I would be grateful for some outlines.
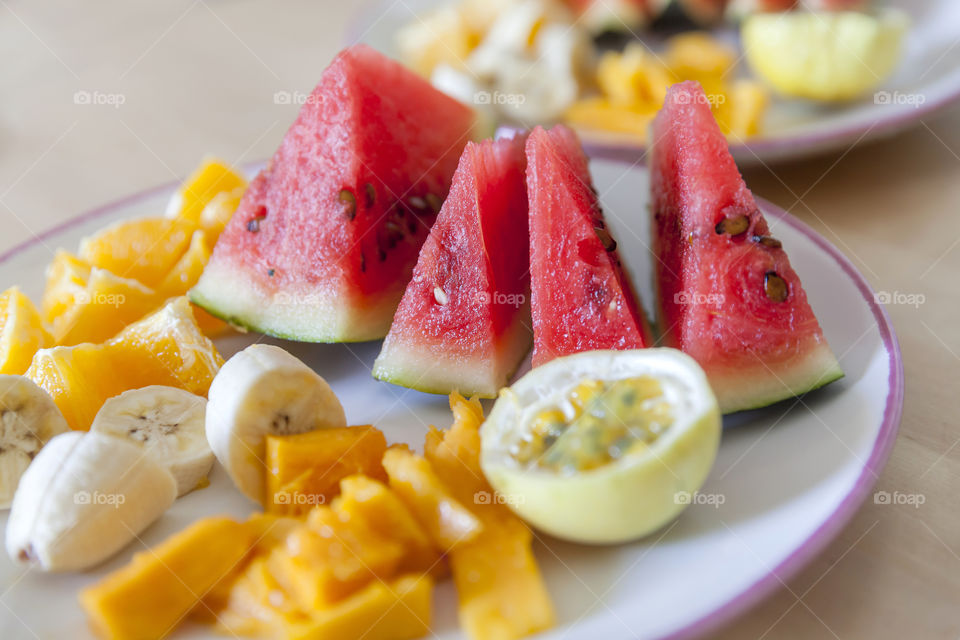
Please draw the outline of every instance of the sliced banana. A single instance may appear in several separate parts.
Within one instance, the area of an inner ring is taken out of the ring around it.
[[[50,395],[28,378],[17,375],[0,375],[0,509],[9,509],[21,477],[31,462],[48,440],[57,435],[69,430],[67,423]]]
[[[171,472],[176,480],[179,497],[195,489],[208,475],[215,459],[205,434],[206,399],[181,389],[157,385],[128,391],[105,402],[92,423],[91,431],[124,438],[142,447]]]
[[[344,427],[346,423],[343,407],[325,380],[293,355],[276,346],[258,344],[249,347],[230,358],[221,368],[210,387],[206,418],[206,435],[214,453],[242,493],[260,503],[264,498],[266,466],[264,456],[265,436],[300,433],[326,427]]]
[[[124,440],[97,433],[69,432],[54,437],[39,453],[23,475],[13,501],[6,532],[6,549],[12,560],[23,563],[33,562],[45,571],[67,571],[84,569],[100,563],[124,547],[164,512],[176,499],[176,482],[171,474],[141,448]]]

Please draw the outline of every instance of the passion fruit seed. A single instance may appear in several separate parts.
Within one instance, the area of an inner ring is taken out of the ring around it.
[[[442,199],[437,195],[429,192],[426,196],[426,201],[429,207],[434,213],[438,213],[441,209],[442,205]]]
[[[741,235],[748,230],[750,223],[750,218],[746,215],[740,215],[735,217],[726,217],[715,225],[715,233],[733,236]]]
[[[604,227],[595,227],[594,230],[597,236],[600,240],[606,252],[611,252],[615,250],[617,246],[616,242]]]
[[[753,240],[768,248],[778,249],[782,247],[782,243],[777,239],[771,236],[754,236]]]
[[[788,284],[774,271],[769,271],[765,273],[764,281],[765,293],[770,300],[777,302],[782,302],[786,300],[788,296]]]
[[[356,213],[356,196],[348,189],[344,189],[339,192],[339,200],[344,207],[344,213],[348,220],[354,220]]]
[[[376,196],[376,192],[375,188],[372,183],[366,183],[365,187],[366,205],[369,209],[375,204]]]
[[[433,290],[434,298],[437,303],[441,305],[445,305],[449,302],[449,298],[443,288],[438,285],[436,285]]]

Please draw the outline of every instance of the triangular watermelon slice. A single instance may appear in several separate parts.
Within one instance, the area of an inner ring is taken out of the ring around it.
[[[342,51],[327,68],[266,168],[253,180],[218,243],[200,281],[190,294],[191,300],[208,311],[235,324],[275,336],[303,341],[330,342],[369,340],[384,337],[424,241],[447,192],[461,152],[470,135],[475,115],[470,108],[444,95],[414,73],[368,47],[359,44]]]
[[[527,322],[529,287],[524,137],[468,144],[453,179],[453,185],[434,226],[421,251],[416,268],[374,366],[374,375],[379,379],[430,392],[449,393],[453,391],[495,398],[530,348],[530,332]]]
[[[587,159],[575,134],[567,127],[559,125],[549,130],[536,127],[527,140],[527,185],[529,198],[530,238],[531,304],[534,338],[533,367],[557,357],[586,350],[643,348],[651,344],[649,329],[635,292],[623,268],[614,241],[605,222],[588,169]]]
[[[739,173],[701,87],[693,81],[671,86],[665,104],[653,123],[651,162],[653,233],[660,322],[666,345],[680,348],[699,362],[706,372],[724,413],[763,406],[810,391],[844,375],[825,339],[799,279],[779,241],[770,236],[769,227]]]

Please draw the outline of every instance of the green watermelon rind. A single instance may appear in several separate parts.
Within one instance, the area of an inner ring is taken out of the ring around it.
[[[522,320],[522,314],[518,314],[511,326],[505,331],[500,342],[500,353],[492,358],[479,358],[474,361],[452,357],[444,363],[442,352],[449,349],[446,345],[438,345],[436,349],[430,349],[428,345],[401,345],[388,338],[374,364],[372,375],[378,380],[423,392],[444,395],[456,391],[468,397],[495,398],[501,388],[507,384],[519,368],[532,346],[532,332]],[[462,378],[458,380],[456,375],[495,367],[497,362],[504,362],[503,373],[493,382],[479,385]],[[427,376],[424,372],[439,370],[439,376]]]

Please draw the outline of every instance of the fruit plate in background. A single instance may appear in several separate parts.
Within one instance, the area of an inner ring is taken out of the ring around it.
[[[872,489],[893,444],[902,410],[903,376],[899,350],[890,322],[865,280],[836,249],[801,223],[774,206],[761,202],[774,234],[784,242],[832,347],[839,357],[847,377],[821,391],[760,410],[727,417],[719,457],[703,491],[675,523],[637,543],[610,547],[582,547],[542,537],[534,548],[559,615],[558,627],[540,637],[687,637],[701,634],[736,616],[774,590],[809,561],[840,531]],[[76,593],[97,578],[127,563],[133,553],[154,545],[201,517],[222,514],[243,518],[256,509],[233,486],[223,470],[215,466],[209,487],[184,496],[134,543],[105,564],[85,574],[47,575],[14,566],[4,553],[0,559],[0,636],[6,640],[37,637],[84,637],[86,626]],[[344,404],[349,424],[375,424],[394,442],[420,443],[429,424],[445,428],[452,422],[446,397],[420,393],[373,380],[369,372],[380,345],[376,343],[321,345],[282,343],[325,377]],[[113,221],[161,212],[175,186],[170,184],[87,213],[0,257],[0,282],[20,282],[25,293],[38,297],[43,285],[43,270],[57,246],[75,247],[81,237]],[[651,273],[647,246],[647,170],[599,159],[591,164],[606,215],[620,241],[622,256],[634,275]],[[449,581],[438,588],[433,630],[438,638],[458,638],[454,586]],[[250,334],[225,337],[216,342],[225,358],[262,337]],[[209,637],[207,628],[184,627],[175,637]],[[641,297],[653,299],[646,278],[636,278]],[[6,526],[7,513],[1,514],[0,526]]]
[[[960,99],[960,47],[955,46],[960,38],[960,4],[952,0],[888,0],[880,5],[899,8],[910,15],[912,23],[906,35],[902,60],[895,74],[872,95],[849,103],[822,105],[800,100],[775,98],[767,114],[763,133],[744,142],[731,142],[731,151],[740,167],[798,158],[846,148],[854,144],[891,135],[915,125],[935,111]],[[402,3],[383,0],[364,0],[347,34],[347,44],[363,41],[396,59],[395,33],[404,25],[449,0],[408,0]],[[590,156],[634,162],[643,159],[645,146],[623,135],[580,132],[584,147]],[[655,49],[657,35],[642,34],[650,43]],[[734,38],[734,33],[723,33],[724,39]]]

